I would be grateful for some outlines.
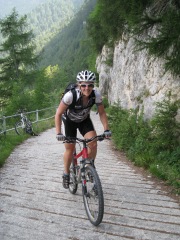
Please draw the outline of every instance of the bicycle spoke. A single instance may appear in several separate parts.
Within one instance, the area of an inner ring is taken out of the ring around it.
[[[70,180],[69,189],[70,193],[75,194],[77,192],[78,184],[76,178],[76,170],[77,170],[75,166],[73,166],[73,163],[70,168]]]
[[[25,134],[25,128],[22,123],[23,122],[18,122],[17,124],[16,122],[15,129],[15,130],[18,135],[22,135]]]
[[[86,198],[90,213],[94,219],[95,220],[97,219],[99,210],[99,205],[98,200],[99,202],[97,194],[94,192],[93,187],[88,194]]]
[[[84,191],[83,195],[84,203],[87,215],[92,224],[96,225],[96,226],[100,224],[102,220],[104,211],[104,202],[102,189],[100,181],[98,175],[96,171],[92,166],[88,166],[85,171],[86,181],[86,194]]]

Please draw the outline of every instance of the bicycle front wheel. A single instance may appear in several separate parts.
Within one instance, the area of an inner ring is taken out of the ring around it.
[[[22,122],[20,121],[16,123],[15,126],[15,130],[18,135],[22,135],[25,134],[25,127],[24,127]]]
[[[70,193],[74,194],[76,193],[78,188],[77,177],[77,173],[78,169],[77,171],[77,165],[76,167],[73,161],[70,167],[70,178],[69,189]]]
[[[90,165],[89,165],[85,167],[85,174],[86,182],[86,186],[83,186],[83,198],[84,204],[86,211],[88,217],[90,221],[93,225],[98,226],[102,221],[104,213],[104,200],[102,188],[101,184],[97,171]]]

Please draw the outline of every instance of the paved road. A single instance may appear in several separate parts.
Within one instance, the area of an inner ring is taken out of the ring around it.
[[[123,160],[123,156],[119,155],[112,150],[110,141],[104,141],[99,144],[99,150],[96,162],[96,167],[99,173],[101,179],[104,192],[105,204],[105,211],[103,222],[97,227],[92,226],[86,216],[82,200],[81,189],[79,188],[76,195],[71,195],[68,190],[62,189],[62,179],[61,177],[63,169],[62,159],[63,153],[63,144],[55,140],[55,129],[51,129],[36,137],[32,137],[16,148],[8,159],[6,164],[0,171],[0,240],[7,240],[25,239],[30,240],[86,240],[90,239],[101,240],[180,240],[180,209],[177,201],[167,195],[159,186],[155,185],[153,181],[136,172],[132,167]],[[97,132],[101,133],[102,129],[97,116],[94,114],[93,116]]]

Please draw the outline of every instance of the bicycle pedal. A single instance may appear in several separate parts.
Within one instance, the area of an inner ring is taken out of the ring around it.
[[[89,192],[85,194],[85,196],[90,198],[90,196],[91,196]]]

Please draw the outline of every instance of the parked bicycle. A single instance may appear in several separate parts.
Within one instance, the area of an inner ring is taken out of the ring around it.
[[[82,187],[82,190],[83,200],[87,216],[91,223],[96,226],[100,224],[102,221],[104,213],[104,200],[102,186],[100,180],[100,179],[92,161],[88,157],[88,148],[87,143],[88,143],[94,140],[102,141],[105,138],[104,133],[103,135],[99,135],[91,138],[89,139],[84,139],[68,137],[65,138],[65,142],[76,143],[80,144],[81,142],[83,145],[83,147],[77,155],[76,150],[74,152],[70,169],[70,180],[69,189],[70,193],[75,194],[78,188],[78,184],[81,183]],[[77,160],[81,157],[82,157],[78,162]]]
[[[19,110],[18,113],[20,113],[20,119],[21,117],[20,121],[16,122],[15,125],[15,130],[18,135],[22,135],[26,133],[32,135],[37,136],[37,134],[35,134],[33,130],[32,123],[27,117],[24,110]]]

